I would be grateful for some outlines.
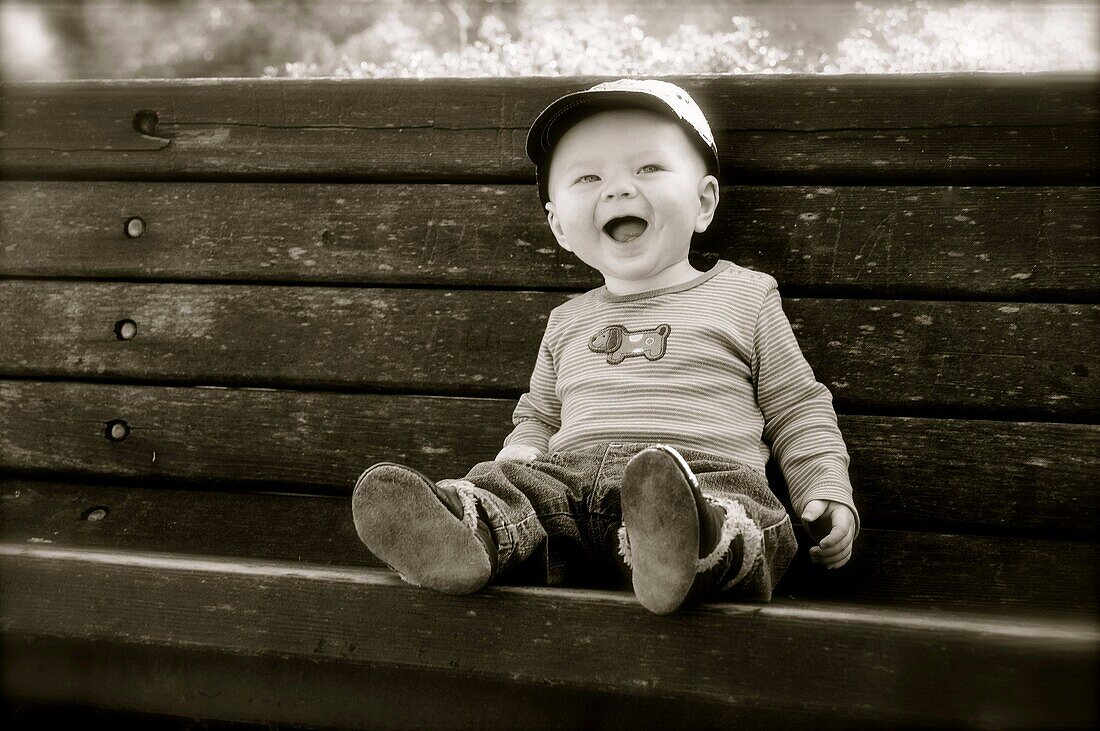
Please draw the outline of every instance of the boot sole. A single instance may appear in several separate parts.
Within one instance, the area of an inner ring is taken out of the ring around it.
[[[467,594],[482,588],[490,578],[491,568],[486,550],[473,532],[442,503],[428,478],[409,468],[394,464],[380,464],[365,472],[356,483],[352,498],[353,519],[359,538],[373,554],[413,583],[449,594]]]
[[[636,455],[627,465],[620,490],[623,517],[629,540],[634,591],[641,604],[655,614],[668,614],[681,606],[694,581],[699,547],[699,522],[693,491],[677,460],[661,448],[649,448]]]

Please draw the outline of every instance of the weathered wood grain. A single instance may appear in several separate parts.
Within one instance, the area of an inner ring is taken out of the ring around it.
[[[890,528],[948,532],[962,530],[965,524],[984,526],[1003,533],[1028,532],[1056,538],[1096,540],[1096,526],[1100,521],[1100,426],[1086,425],[840,415],[839,421],[851,458],[850,472],[861,501],[861,520]]]
[[[353,527],[348,498],[267,493],[182,489],[184,485],[116,484],[86,484],[8,479],[0,483],[1,540],[8,543],[71,549],[105,549],[139,553],[168,553],[293,561],[303,566],[348,565],[385,568],[360,542]],[[1053,540],[1013,536],[988,536],[929,532],[933,526],[914,526],[910,532],[863,527],[850,562],[840,571],[826,571],[808,560],[809,537],[795,518],[801,550],[777,589],[775,597],[830,602],[852,601],[926,608],[931,606],[964,610],[1090,616],[1100,605],[1100,591],[1094,570],[1100,555],[1097,543],[1068,540],[1073,533],[1058,533]],[[509,584],[543,584],[546,571],[534,560],[503,581]],[[863,507],[881,496],[860,489],[856,502]],[[1018,495],[1006,490],[1005,503]],[[918,503],[925,495],[916,495],[909,503]],[[981,485],[991,494],[995,485]]]
[[[0,419],[17,427],[0,431],[0,468],[21,472],[134,479],[221,489],[295,490],[347,495],[363,469],[381,460],[409,464],[438,479],[463,476],[477,462],[494,458],[510,428],[514,401],[253,390],[143,387],[102,384],[0,382]],[[1095,478],[1100,460],[1100,426],[906,418],[841,415],[840,425],[852,456],[851,471],[863,527],[949,532],[990,532],[1070,538],[1092,536],[1100,516],[1100,489]],[[123,419],[131,432],[122,442],[106,437],[108,423]]]
[[[456,395],[510,395],[525,391],[549,311],[570,295],[550,292],[111,283],[0,280],[0,343],[0,376],[67,377],[227,385],[396,389]],[[1100,306],[1089,305],[979,302],[805,299],[788,298],[784,306],[807,359],[842,409],[918,415],[943,412],[1023,419],[1090,420],[1100,408],[1097,348],[1100,343]],[[125,319],[136,323],[136,337],[122,340],[115,332]]]
[[[852,560],[839,570],[827,570],[809,560],[808,551],[813,542],[802,528],[796,530],[801,549],[776,589],[778,596],[794,601],[860,601],[882,606],[906,606],[928,611],[955,609],[1004,615],[1015,612],[1052,616],[1077,616],[1093,620],[1100,606],[1100,586],[1095,569],[1100,561],[1100,548],[1095,542],[1071,541],[1068,536],[1040,539],[924,532],[915,527],[910,530],[862,530],[854,546]]]
[[[1,281],[0,304],[11,316],[0,324],[2,339],[16,346],[4,351],[0,368],[11,373],[75,374],[265,385],[283,380],[298,385],[368,385],[401,388],[441,386],[444,390],[513,389],[526,384],[548,312],[567,297],[552,293],[232,286],[150,285]],[[113,329],[121,318],[135,320],[138,334],[132,341],[118,340]]]
[[[12,728],[109,728],[113,731],[147,731],[152,721],[131,715],[134,711],[170,715],[154,718],[158,731],[192,731],[196,728],[223,730],[222,725],[190,720],[194,718],[269,724],[282,731],[305,728],[363,729],[367,731],[419,731],[425,729],[579,729],[695,731],[737,728],[746,731],[771,731],[777,728],[810,728],[834,731],[850,731],[854,724],[863,729],[895,731],[898,722],[852,716],[843,707],[827,714],[791,707],[759,708],[665,697],[639,689],[624,693],[604,693],[541,682],[515,682],[508,679],[335,662],[316,662],[276,656],[245,656],[209,650],[60,640],[55,638],[14,638],[8,635],[0,647],[0,688],[8,705],[14,698],[27,699]],[[245,731],[235,724],[225,726],[224,731]],[[129,711],[122,715],[102,709]]]
[[[603,692],[636,692],[753,707],[791,705],[827,713],[843,697],[843,706],[871,717],[966,723],[1084,722],[1095,714],[1093,696],[1100,636],[1091,621],[1045,620],[856,606],[716,605],[665,617],[651,615],[624,593],[496,587],[468,597],[450,597],[403,585],[393,574],[344,568],[310,569],[289,563],[83,553],[3,546],[0,560],[4,581],[3,623],[11,634],[226,651],[242,655],[278,655],[310,662],[325,661],[418,669],[446,668],[453,673],[586,688]],[[806,646],[822,648],[820,662],[806,662]],[[822,672],[822,663],[844,668],[844,672]],[[629,627],[630,642],[623,642],[623,627]]]
[[[1096,726],[1098,449],[1096,183],[1100,74],[677,78],[700,100],[718,134],[725,184],[720,218],[697,246],[697,267],[722,256],[776,274],[788,296],[785,306],[811,364],[837,397],[864,528],[850,564],[837,573],[810,564],[802,526],[799,555],[768,605],[717,603],[662,619],[644,612],[629,592],[499,586],[469,598],[446,597],[405,586],[358,543],[346,495],[364,466],[383,459],[407,462],[438,476],[458,476],[499,449],[551,306],[598,281],[550,240],[522,146],[530,121],[551,99],[599,79],[99,81],[0,85],[0,278],[0,318],[0,433],[0,616],[3,692],[110,705],[121,695],[82,689],[115,682],[130,709],[273,722],[356,725],[356,719],[310,707],[378,709],[383,701],[341,707],[339,697],[383,684],[385,697],[407,703],[424,686],[477,696],[458,711],[475,726],[501,724],[477,705],[508,694],[505,711],[523,719],[523,705],[642,698],[626,727],[705,707],[716,725],[801,726],[818,719],[975,726]],[[128,239],[122,227],[137,215],[146,232]]]
[[[540,111],[558,96],[608,79],[583,77],[563,79],[315,79],[95,81],[5,84],[2,88],[0,163],[7,175],[123,179],[273,179],[329,177],[360,180],[529,180],[533,171],[523,152],[528,127]],[[962,74],[865,76],[769,75],[673,78],[695,96],[714,128],[726,181],[809,183],[1076,184],[1094,181],[1098,160],[1096,73],[1002,74]],[[156,125],[137,123],[140,111],[156,113]]]
[[[599,274],[556,245],[532,186],[149,183],[10,182],[0,183],[0,275],[192,281],[255,281],[589,289],[602,284]],[[726,186],[715,222],[695,243],[697,265],[705,268],[721,257],[773,274],[786,292],[892,297],[1046,299],[1095,302],[1100,294],[1100,232],[1096,188],[854,188]],[[136,216],[144,222],[144,233],[135,239],[125,234],[126,222]]]

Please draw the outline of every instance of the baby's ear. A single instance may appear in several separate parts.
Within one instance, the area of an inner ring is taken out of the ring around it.
[[[707,175],[699,182],[699,201],[700,207],[694,230],[699,233],[706,231],[714,217],[719,200],[719,183],[716,177],[712,175]]]
[[[545,208],[547,212],[547,219],[551,230],[559,246],[565,250],[572,252],[573,250],[566,238],[565,232],[557,218],[556,210],[552,201],[546,203]]]

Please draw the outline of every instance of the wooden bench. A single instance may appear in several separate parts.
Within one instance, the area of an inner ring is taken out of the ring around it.
[[[0,468],[3,696],[18,708],[77,707],[260,723],[356,727],[740,726],[815,725],[1096,726],[1097,577],[1100,236],[1097,223],[1097,74],[953,74],[913,76],[767,76],[678,78],[710,116],[722,155],[724,185],[716,223],[695,248],[699,268],[725,257],[775,275],[806,357],[835,396],[864,528],[849,566],[825,573],[801,552],[770,604],[714,603],[664,618],[647,614],[627,592],[510,584],[458,599],[406,586],[357,542],[347,499],[357,474],[377,460],[406,461],[437,477],[458,476],[499,450],[516,399],[525,389],[548,311],[573,293],[601,284],[595,274],[552,241],[522,148],[530,122],[549,101],[599,79],[293,80],[97,81],[3,85],[0,202]]]

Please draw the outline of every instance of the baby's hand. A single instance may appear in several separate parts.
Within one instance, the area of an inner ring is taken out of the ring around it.
[[[829,500],[813,500],[808,504],[801,517],[807,530],[814,539],[823,534],[828,534],[820,540],[818,545],[810,548],[809,553],[813,561],[824,565],[829,569],[839,568],[845,565],[851,557],[855,528],[855,516],[845,504]]]
[[[502,449],[496,457],[496,461],[532,461],[538,458],[541,454],[540,450],[526,445],[517,444],[513,444]]]

